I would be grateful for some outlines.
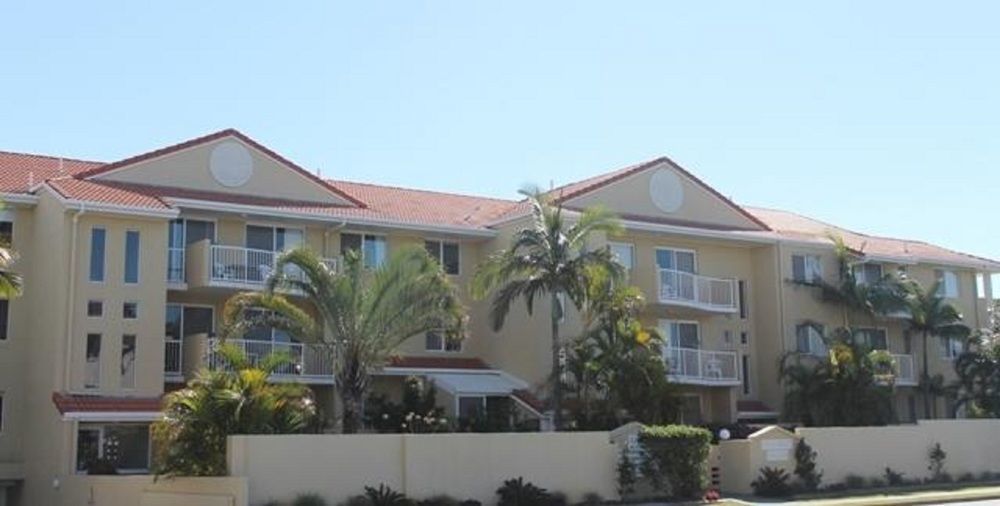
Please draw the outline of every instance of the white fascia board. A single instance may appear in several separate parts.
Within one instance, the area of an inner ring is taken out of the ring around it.
[[[4,192],[0,194],[0,202],[6,204],[10,204],[31,206],[37,204],[39,198],[35,195],[22,193],[12,193]]]
[[[193,199],[175,198],[164,198],[172,205],[185,208],[219,212],[262,215],[271,217],[324,222],[324,223],[337,222],[346,224],[400,229],[476,237],[491,238],[496,236],[497,232],[493,230],[441,225],[418,224],[389,220],[379,220],[354,217],[346,217],[289,211],[276,210],[272,207],[217,202]]]
[[[148,412],[116,412],[112,411],[100,412],[71,412],[63,413],[62,418],[65,421],[94,422],[151,422],[159,420],[163,417],[163,413],[158,411]]]

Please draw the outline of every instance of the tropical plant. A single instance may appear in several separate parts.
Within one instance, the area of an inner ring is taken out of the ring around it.
[[[7,240],[0,242],[0,299],[10,299],[21,295],[23,286],[23,280],[22,276],[12,270],[14,264],[18,257],[17,253],[12,249]],[[4,207],[0,202],[0,210]]]
[[[970,415],[980,417],[1000,418],[1000,344],[991,339],[983,342],[980,346],[962,353],[956,360],[954,366],[958,378],[952,388],[956,396],[955,409],[957,410],[964,406]]]
[[[281,434],[302,432],[308,429],[316,417],[316,410],[311,391],[306,386],[295,383],[274,383],[267,381],[272,372],[290,363],[286,354],[274,354],[255,362],[248,359],[241,350],[231,345],[221,345],[216,352],[223,358],[225,366],[212,370],[202,370],[184,388],[166,395],[162,419],[153,424],[154,447],[157,451],[154,466],[156,474],[187,476],[216,476],[225,474],[226,437],[235,434]]]
[[[660,489],[665,485],[670,496],[679,498],[697,498],[708,486],[708,457],[713,434],[704,428],[682,425],[668,425],[666,426],[645,426],[639,434],[639,440],[642,445],[648,461],[652,466],[649,473],[643,473],[651,477],[655,488]]]
[[[945,478],[945,462],[948,455],[937,441],[928,450],[927,456],[928,460],[928,469],[931,473],[931,480],[936,482],[947,481],[951,481],[946,479]]]
[[[964,340],[970,336],[971,330],[962,323],[962,315],[954,306],[947,302],[939,293],[940,282],[936,282],[926,291],[917,281],[907,280],[904,284],[904,299],[908,330],[921,334],[922,340],[922,365],[920,386],[925,416],[931,417],[932,378],[929,373],[929,359],[928,340],[931,335],[944,339],[958,338]]]
[[[661,424],[674,422],[679,409],[679,400],[669,380],[661,349],[662,340],[656,330],[642,326],[638,317],[645,303],[640,290],[634,287],[618,286],[605,276],[596,276],[588,290],[588,306],[584,316],[586,331],[570,347],[567,369],[571,378],[570,384],[577,401],[573,419],[578,429],[609,429],[633,420],[646,424]]]
[[[370,395],[365,405],[365,420],[369,426],[382,433],[423,433],[446,432],[450,429],[449,421],[442,408],[437,405],[435,389],[432,381],[425,381],[419,377],[410,376],[404,379],[401,403],[390,402],[385,395]]]
[[[553,203],[549,196],[536,189],[522,191],[532,209],[532,220],[530,225],[515,232],[508,248],[494,253],[478,268],[472,283],[473,295],[477,298],[483,298],[494,291],[491,308],[491,322],[494,330],[501,330],[512,305],[518,299],[524,299],[530,316],[536,299],[548,296],[550,303],[551,360],[550,397],[554,425],[558,429],[562,428],[563,362],[564,343],[560,337],[560,324],[565,312],[562,301],[566,299],[580,309],[586,301],[589,280],[600,273],[612,272],[618,278],[624,270],[607,248],[590,249],[588,242],[596,233],[616,233],[621,230],[621,225],[612,213],[600,207],[589,208],[581,212],[572,225],[564,219],[562,206]]]
[[[312,251],[304,248],[290,250],[278,256],[273,275],[268,279],[265,291],[240,293],[229,300],[224,310],[225,332],[226,336],[238,336],[259,325],[268,325],[285,330],[297,340],[321,345],[332,362],[333,374],[342,409],[342,432],[356,433],[362,421],[361,402],[370,385],[372,374],[387,364],[401,343],[414,336],[430,331],[443,330],[448,339],[461,339],[466,319],[455,288],[443,273],[440,265],[422,248],[409,246],[402,248],[381,265],[366,269],[357,251],[345,253],[342,270],[332,269]],[[281,295],[290,291],[299,295],[313,307],[315,316]]]
[[[852,326],[851,314],[860,314],[872,318],[902,308],[900,283],[892,274],[884,274],[879,280],[866,280],[862,282],[858,280],[855,270],[860,254],[849,248],[840,236],[831,234],[829,238],[833,241],[838,265],[838,278],[832,283],[822,279],[810,280],[807,284],[819,287],[822,300],[838,305],[841,309],[843,327]]]
[[[883,474],[885,482],[890,486],[896,486],[904,484],[904,473],[896,471],[889,467],[886,467]]]
[[[764,467],[759,470],[759,475],[751,484],[754,495],[764,497],[775,498],[787,496],[792,493],[792,488],[789,483],[790,475],[782,468]]]
[[[620,498],[625,498],[635,492],[635,486],[638,482],[637,469],[635,464],[624,449],[620,452],[618,461],[616,465],[616,477],[617,491]]]
[[[524,480],[522,476],[515,479],[506,480],[503,484],[496,492],[499,497],[498,506],[551,506],[552,502],[552,495],[545,489]]]
[[[884,351],[870,349],[856,338],[852,329],[838,328],[828,338],[828,354],[822,357],[807,356],[795,353],[786,353],[779,362],[779,378],[786,388],[785,397],[785,416],[812,426],[848,426],[885,425],[892,420],[892,410],[891,397],[894,379],[892,357]]]
[[[394,490],[386,484],[380,484],[378,488],[368,486],[364,486],[365,494],[372,506],[410,506],[412,503],[404,494]]]
[[[291,503],[291,506],[327,506],[327,502],[324,497],[316,493],[303,493],[296,496]]]
[[[803,438],[798,441],[796,445],[794,455],[796,463],[794,473],[802,484],[804,489],[810,491],[814,491],[818,489],[822,479],[822,472],[817,470],[816,459],[817,453]]]

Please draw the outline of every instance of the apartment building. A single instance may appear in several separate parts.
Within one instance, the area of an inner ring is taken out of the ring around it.
[[[0,151],[0,232],[21,255],[16,267],[27,278],[23,297],[0,303],[0,489],[13,504],[59,504],[67,501],[67,483],[84,480],[88,462],[102,455],[109,438],[119,442],[120,473],[144,473],[149,467],[149,423],[157,418],[162,394],[179,387],[200,367],[219,365],[214,350],[222,306],[237,291],[262,289],[279,251],[304,244],[316,251],[335,269],[344,250],[360,250],[365,264],[376,265],[404,244],[423,245],[438,259],[465,296],[471,327],[468,339],[454,344],[433,333],[412,337],[376,381],[376,390],[398,396],[403,376],[418,375],[433,379],[440,403],[452,417],[479,412],[501,399],[512,404],[524,419],[543,418],[542,387],[549,373],[548,311],[544,301],[531,318],[521,304],[515,306],[501,332],[488,326],[489,303],[468,298],[468,283],[480,260],[508,245],[511,234],[531,219],[523,202],[322,179],[236,130],[226,130],[109,164]],[[836,276],[836,259],[828,233],[835,232],[863,256],[856,267],[865,279],[900,270],[926,284],[943,279],[943,290],[973,328],[986,326],[991,273],[1000,272],[1000,263],[920,242],[864,235],[788,212],[738,206],[665,157],[553,189],[551,196],[571,214],[598,203],[618,212],[626,230],[621,236],[597,238],[617,254],[648,299],[642,321],[663,331],[670,378],[683,389],[685,421],[702,422],[774,419],[781,409],[782,391],[776,376],[776,362],[785,352],[822,353],[822,331],[842,324],[841,310],[818,300],[814,290],[792,281]],[[328,412],[336,409],[329,365],[315,347],[274,329],[260,328],[233,342],[253,356],[286,350],[295,360],[274,379],[309,383]],[[897,410],[905,420],[918,416],[914,394],[920,348],[898,317],[863,320],[869,344],[893,352],[898,369]],[[933,347],[932,371],[950,375],[955,342]],[[564,336],[581,332],[580,316],[571,308],[564,323]]]

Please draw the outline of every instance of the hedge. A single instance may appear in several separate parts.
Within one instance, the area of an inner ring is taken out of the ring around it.
[[[660,489],[665,484],[669,495],[680,498],[697,498],[707,487],[707,463],[712,434],[704,428],[682,425],[668,425],[664,426],[645,426],[639,434],[639,441],[654,467],[651,472],[655,473],[651,478]]]

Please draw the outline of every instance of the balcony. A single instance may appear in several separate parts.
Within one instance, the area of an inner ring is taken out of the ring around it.
[[[738,311],[735,280],[708,277],[671,269],[659,269],[659,303],[664,304],[688,307],[711,312],[728,313],[733,313]]]
[[[178,340],[167,339],[165,341],[164,372],[165,378],[169,381],[183,380],[182,341]]]
[[[276,261],[281,252],[233,246],[210,244],[207,240],[190,245],[184,255],[187,284],[192,287],[213,287],[243,289],[260,289],[264,287],[268,279],[275,270]],[[287,266],[285,272],[290,277],[302,276],[295,266]],[[336,269],[338,264],[337,259],[326,258],[322,261],[332,269]]]
[[[290,356],[291,362],[280,367],[273,373],[272,378],[278,381],[298,381],[310,383],[333,383],[332,363],[326,355],[325,348],[316,345],[290,342],[262,341],[239,339],[227,339],[226,343],[236,346],[250,359],[251,363],[257,363],[264,358],[273,353],[284,353]],[[209,338],[205,344],[204,364],[211,369],[225,368],[225,360],[217,351],[222,341],[216,338]]]
[[[914,386],[918,385],[914,356],[903,354],[892,354],[893,363],[894,363],[895,384],[899,386]]]
[[[666,347],[663,352],[666,359],[669,380],[685,384],[731,386],[740,384],[737,354],[733,352],[704,350],[695,348]]]

